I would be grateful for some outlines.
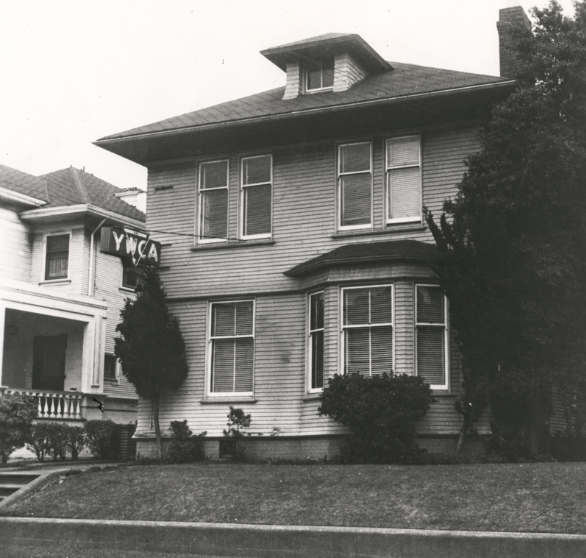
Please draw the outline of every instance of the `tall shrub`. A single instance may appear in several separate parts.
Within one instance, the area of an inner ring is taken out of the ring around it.
[[[35,399],[29,396],[18,394],[9,394],[0,397],[0,458],[2,463],[6,463],[10,454],[15,450],[24,446],[32,424],[33,420],[37,415],[37,403]]]
[[[417,458],[419,450],[414,442],[417,434],[416,424],[426,413],[433,401],[430,387],[421,377],[405,375],[390,375],[386,374],[371,376],[362,376],[358,374],[335,375],[321,394],[321,405],[318,409],[319,416],[327,416],[349,428],[352,433],[346,441],[345,458],[352,462],[375,463],[392,463],[409,462]]]

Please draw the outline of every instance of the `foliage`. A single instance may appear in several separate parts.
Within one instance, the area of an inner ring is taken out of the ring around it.
[[[0,397],[0,458],[2,463],[6,463],[10,454],[16,449],[23,447],[30,429],[33,420],[37,415],[37,401],[32,397],[19,394],[5,394]]]
[[[53,424],[42,422],[36,424],[31,427],[27,436],[26,443],[29,450],[34,452],[39,462],[43,462],[46,456],[50,454],[51,452],[53,433]]]
[[[172,433],[173,439],[170,444],[167,454],[167,460],[173,463],[189,463],[203,460],[205,456],[204,454],[203,439],[207,433],[205,431],[194,437],[187,424],[187,420],[183,421],[172,421],[170,424],[170,429]]]
[[[417,461],[420,451],[414,442],[417,434],[415,423],[421,419],[434,401],[430,387],[421,377],[405,375],[390,375],[386,374],[368,377],[356,374],[348,375],[335,375],[321,394],[321,406],[317,409],[320,416],[327,416],[349,428],[352,434],[348,439],[342,456],[345,462],[366,463],[411,463]]]
[[[52,457],[55,462],[58,458],[65,461],[68,449],[68,431],[67,433],[68,426],[60,423],[47,423],[48,441],[48,446],[47,451]]]
[[[83,427],[69,425],[65,425],[64,431],[66,449],[71,455],[72,460],[77,460],[79,455],[79,454],[86,445],[86,436]]]
[[[464,416],[464,429],[470,428],[488,403],[498,436],[518,446],[515,452],[543,451],[540,445],[551,404],[552,386],[567,386],[581,406],[586,406],[586,386],[583,378],[586,367],[586,249],[586,72],[586,5],[577,1],[575,19],[566,18],[556,1],[543,10],[533,9],[533,35],[519,31],[515,37],[521,87],[495,109],[482,137],[482,150],[467,160],[468,168],[455,199],[446,201],[439,225],[428,211],[425,216],[442,256],[434,269],[450,302],[451,320],[458,333],[463,363],[464,394],[457,407]]]
[[[243,441],[244,434],[241,430],[249,427],[251,422],[251,415],[244,413],[243,409],[230,406],[230,411],[227,416],[228,420],[228,430],[222,430],[225,438],[224,442],[226,449],[226,453],[230,454],[233,461],[247,461],[246,452]]]
[[[166,301],[166,295],[155,269],[149,269],[145,274],[144,284],[138,286],[136,300],[127,299],[121,314],[121,320],[116,329],[122,336],[115,339],[115,354],[121,363],[123,375],[134,385],[139,396],[152,402],[159,458],[162,457],[162,445],[159,418],[159,405],[161,396],[166,390],[177,390],[187,375],[188,369],[185,356],[185,344],[179,328],[178,320],[169,313]]]
[[[110,420],[90,420],[85,423],[84,427],[87,445],[93,456],[102,459],[115,459],[118,457],[119,443],[119,435],[117,438],[116,433],[120,430],[114,422]]]

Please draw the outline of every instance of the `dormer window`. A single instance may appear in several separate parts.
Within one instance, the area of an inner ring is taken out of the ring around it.
[[[310,92],[326,90],[330,90],[333,88],[334,80],[334,59],[328,60],[313,64],[308,64],[306,68],[306,91]]]

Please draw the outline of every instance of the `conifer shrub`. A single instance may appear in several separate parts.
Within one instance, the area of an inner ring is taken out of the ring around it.
[[[364,376],[357,374],[335,375],[321,394],[321,404],[317,411],[320,416],[327,416],[349,428],[351,432],[344,445],[341,456],[344,462],[351,463],[418,463],[423,451],[415,443],[417,433],[416,424],[425,414],[434,401],[430,387],[421,377],[405,375],[384,375]]]
[[[251,421],[251,415],[244,413],[243,409],[230,406],[230,411],[227,416],[228,420],[228,429],[223,430],[224,439],[221,443],[221,451],[220,453],[222,457],[231,457],[232,461],[236,461],[243,462],[247,461],[246,450],[243,440],[245,436],[241,429],[249,428]]]
[[[89,420],[84,425],[87,446],[94,457],[101,459],[117,459],[119,455],[120,445],[120,430],[114,422],[110,420]]]
[[[203,439],[207,433],[205,431],[195,436],[189,428],[187,424],[187,420],[182,421],[171,421],[170,428],[173,438],[169,446],[166,458],[170,463],[189,463],[203,460],[205,456],[203,444]]]

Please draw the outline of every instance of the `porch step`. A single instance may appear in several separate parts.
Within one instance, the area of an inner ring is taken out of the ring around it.
[[[0,502],[9,496],[22,488],[40,476],[41,474],[35,473],[9,472],[0,473]]]

